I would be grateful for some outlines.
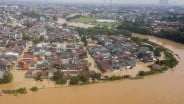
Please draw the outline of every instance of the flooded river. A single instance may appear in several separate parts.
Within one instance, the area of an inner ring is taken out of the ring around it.
[[[157,43],[164,46],[164,47],[168,48],[178,54],[180,58],[179,61],[180,61],[177,67],[162,74],[146,77],[145,79],[137,80],[123,80],[103,83],[88,85],[81,86],[67,87],[55,88],[41,89],[37,92],[33,93],[29,93],[25,95],[20,95],[16,96],[12,95],[4,95],[0,96],[0,100],[1,104],[63,104],[118,104],[184,104],[184,66],[183,68],[184,62],[184,45],[177,43],[172,42],[168,40],[162,39],[155,37],[150,36],[146,36],[134,34],[134,36],[136,36],[144,38],[148,38],[149,40]]]

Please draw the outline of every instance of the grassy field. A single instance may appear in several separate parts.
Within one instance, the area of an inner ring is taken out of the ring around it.
[[[121,23],[122,23],[122,20],[116,20],[116,22],[114,23],[102,23],[96,22],[97,19],[101,19],[102,18],[95,17],[85,16],[87,17],[82,16],[82,17],[71,20],[73,22],[78,22],[88,24],[92,24],[93,25],[106,27],[111,28],[115,27]]]

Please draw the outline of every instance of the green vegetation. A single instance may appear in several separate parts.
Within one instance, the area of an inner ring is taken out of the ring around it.
[[[58,18],[55,14],[52,19],[54,20],[52,21],[57,21],[58,19]]]
[[[67,81],[64,77],[63,73],[59,70],[55,72],[54,73],[53,80],[56,81],[56,84],[66,84]]]
[[[127,31],[124,30],[110,29],[103,27],[95,27],[86,29],[82,28],[78,28],[76,29],[79,33],[80,36],[87,36],[91,37],[97,35],[118,35],[122,34],[124,36],[130,37],[131,35],[131,33]]]
[[[183,32],[179,30],[175,31],[171,31],[167,30],[169,31],[163,30],[157,34],[152,34],[159,37],[164,38],[177,42],[184,43],[184,32]]]
[[[124,22],[120,25],[117,27],[120,31],[122,29],[137,33],[144,34],[151,34],[149,30],[145,28],[145,24],[141,22],[134,22],[136,23],[126,21]]]
[[[146,72],[144,71],[139,71],[138,75],[141,76],[145,76],[146,74]]]
[[[13,76],[10,72],[6,72],[3,76],[2,80],[1,78],[0,80],[0,84],[4,84],[9,83],[13,80]]]
[[[27,93],[27,92],[26,88],[20,88],[16,90],[18,93],[23,94]]]
[[[34,87],[30,88],[30,92],[31,91],[35,92],[39,90],[38,89],[37,87]]]
[[[142,35],[147,35],[147,34],[156,36],[167,39],[177,42],[184,43],[184,29],[182,28],[179,29],[175,31],[167,30],[161,30],[161,31],[157,33],[153,33],[149,30],[146,28],[146,24],[145,24],[142,22],[138,22],[132,23],[134,22],[126,22],[128,21],[125,22],[118,26],[119,31],[120,30],[122,29],[137,33],[144,34]]]
[[[91,76],[91,77],[94,81],[95,79],[100,80],[101,78],[101,74],[100,73],[96,73]]]
[[[160,51],[157,47],[154,51],[154,55],[158,57],[161,57],[161,49]]]
[[[65,20],[69,21],[80,18],[82,16],[80,15],[76,15],[72,17],[69,17]]]
[[[77,75],[76,77],[72,77],[70,80],[70,84],[72,85],[76,85],[79,84],[80,79]]]
[[[55,30],[55,28],[47,26],[45,26],[46,31],[49,32],[54,32]]]
[[[71,21],[76,22],[84,23],[87,24],[92,23],[92,24],[96,22],[97,19],[100,19],[96,17],[84,16],[76,16],[72,19],[71,20]]]
[[[32,39],[33,43],[36,44],[37,44],[44,41],[44,37],[41,36],[40,38],[36,39]]]
[[[87,46],[87,43],[86,36],[82,36],[81,39],[82,42],[84,42],[84,46]]]
[[[33,27],[34,25],[35,24],[31,22],[27,22],[27,23],[22,24],[25,26],[26,26],[27,29]]]
[[[30,12],[25,12],[21,15],[27,16],[33,18],[37,18],[37,19],[41,17],[41,16],[38,12],[37,14],[34,10]]]
[[[109,77],[109,80],[120,80],[121,78],[121,76],[113,76]]]
[[[116,22],[114,23],[100,23],[95,20],[100,19],[102,18],[97,17],[85,16],[77,15],[73,17],[71,17],[68,19],[67,20],[74,22],[85,23],[86,24],[90,24],[101,27],[113,28],[121,24],[119,23],[122,23],[122,20],[116,20]]]
[[[170,68],[167,67],[163,67],[160,69],[153,70],[153,69],[149,71],[140,71],[138,74],[138,76],[146,76],[155,74],[162,73]]]
[[[26,40],[30,41],[31,39],[31,37],[29,35],[23,34],[22,40]]]
[[[126,79],[130,78],[130,75],[118,76],[114,76],[116,75],[109,77],[108,76],[108,80],[112,80],[110,81],[117,80]]]
[[[161,56],[161,52],[163,52],[165,56],[166,59],[164,60],[159,60],[154,63],[157,64],[161,66],[161,68],[159,69],[154,70],[154,69],[151,70],[146,72],[144,71],[140,71],[138,74],[138,76],[143,76],[150,75],[154,74],[161,73],[169,69],[170,68],[171,68],[175,67],[178,63],[177,59],[176,59],[170,51],[170,50],[167,49],[159,45],[149,41],[147,39],[143,39],[136,37],[132,37],[131,39],[138,44],[146,43],[150,44],[155,47],[154,53],[156,57],[157,56],[160,57]]]
[[[171,68],[175,67],[178,63],[177,59],[170,53],[166,51],[164,51],[164,52],[166,59],[167,60],[159,60],[155,63],[158,64],[159,64],[159,65]]]
[[[89,77],[85,75],[80,75],[79,77],[82,82],[85,83],[89,82]]]
[[[27,89],[25,88],[18,88],[20,89],[12,90],[3,90],[1,91],[5,94],[26,94],[27,93]]]

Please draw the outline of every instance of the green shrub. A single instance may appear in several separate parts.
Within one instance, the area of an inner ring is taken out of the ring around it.
[[[16,90],[18,93],[23,94],[27,93],[27,92],[26,88],[20,88]]]
[[[79,76],[80,80],[84,83],[87,83],[89,81],[89,77],[85,75],[81,75]]]
[[[109,80],[120,80],[121,78],[121,76],[113,76],[109,77]]]
[[[130,75],[125,75],[121,77],[125,79],[130,78]]]
[[[32,87],[30,90],[34,92],[39,90],[38,89],[37,87],[36,87]]]
[[[143,71],[139,71],[138,75],[141,76],[145,76],[147,74]]]
[[[55,72],[54,73],[53,80],[56,81],[61,80],[59,79],[63,79],[63,73],[59,70]]]
[[[1,78],[0,80],[0,84],[3,83],[9,83],[13,80],[13,76],[10,72],[6,72],[3,76],[2,80]]]
[[[65,79],[60,79],[56,81],[56,84],[62,84],[62,85],[67,83],[67,80]]]
[[[90,77],[94,80],[95,79],[100,80],[101,78],[101,74],[100,73],[96,73],[94,74]]]
[[[80,79],[77,75],[76,77],[72,77],[70,80],[70,84],[72,85],[76,85],[79,84]]]

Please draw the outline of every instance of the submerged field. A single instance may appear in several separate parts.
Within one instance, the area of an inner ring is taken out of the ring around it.
[[[107,27],[112,28],[117,26],[122,23],[122,20],[116,20],[116,22],[114,23],[100,23],[95,20],[99,19],[103,19],[102,18],[96,17],[85,16],[81,16],[81,17],[69,20],[72,22],[76,22],[81,23],[90,24],[98,26]]]

